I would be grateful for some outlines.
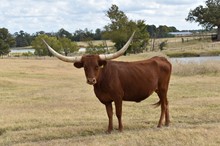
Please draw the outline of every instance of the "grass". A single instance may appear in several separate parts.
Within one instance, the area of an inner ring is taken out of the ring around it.
[[[185,76],[202,75],[213,75],[215,76],[219,74],[220,72],[220,67],[219,65],[220,61],[208,61],[201,63],[191,62],[187,63],[183,63],[177,62],[173,64],[173,74],[176,75],[181,76]]]
[[[94,95],[92,86],[86,84],[83,70],[74,68],[72,64],[62,62],[56,59],[46,58],[42,60],[36,59],[0,59],[0,125],[0,145],[13,145],[26,146],[45,145],[49,146],[60,145],[116,145],[170,145],[187,145],[185,146],[198,145],[204,146],[211,145],[220,145],[219,137],[220,133],[220,71],[216,68],[213,74],[211,69],[220,62],[213,62],[205,64],[209,71],[202,73],[191,69],[198,64],[190,64],[190,68],[185,65],[173,64],[173,73],[170,84],[169,94],[171,121],[170,127],[156,128],[160,113],[160,108],[155,108],[151,105],[159,100],[155,93],[146,100],[140,103],[126,102],[123,103],[123,113],[124,133],[119,133],[116,129],[109,135],[104,132],[107,127],[108,121],[104,106],[98,100]],[[139,55],[132,55],[117,59],[126,61],[139,60],[147,57],[146,53]],[[117,120],[114,114],[114,128],[117,129]],[[181,72],[195,72],[186,75]]]

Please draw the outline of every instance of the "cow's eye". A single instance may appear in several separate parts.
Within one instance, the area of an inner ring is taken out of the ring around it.
[[[99,66],[95,66],[95,70],[98,70],[99,68]]]

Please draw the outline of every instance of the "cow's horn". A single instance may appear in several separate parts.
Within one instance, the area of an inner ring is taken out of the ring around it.
[[[112,54],[103,54],[99,55],[100,59],[105,60],[115,59],[116,58],[124,54],[125,50],[126,51],[130,44],[132,40],[135,33],[134,31],[133,33],[125,45],[118,51]]]
[[[58,53],[52,48],[50,47],[44,39],[42,39],[43,41],[47,46],[49,51],[55,56],[59,59],[65,62],[69,62],[73,63],[76,62],[80,62],[82,57],[83,56],[79,56],[69,57],[65,56]]]

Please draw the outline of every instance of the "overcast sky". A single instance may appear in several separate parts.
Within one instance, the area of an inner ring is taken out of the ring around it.
[[[39,31],[52,32],[56,32],[62,28],[70,32],[75,32],[75,30],[88,28],[90,30],[94,30],[98,28],[102,29],[106,25],[110,23],[109,18],[105,15],[108,10],[112,4],[116,4],[119,8],[122,11],[128,16],[129,20],[145,20],[146,24],[153,24],[157,26],[161,25],[174,26],[179,30],[184,30],[199,29],[201,28],[198,24],[185,21],[190,9],[193,9],[200,5],[205,5],[205,0],[0,0],[0,28],[4,27],[8,29],[10,33],[18,32],[22,30],[28,33],[34,33]]]

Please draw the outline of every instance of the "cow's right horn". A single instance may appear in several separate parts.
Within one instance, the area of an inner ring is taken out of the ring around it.
[[[80,62],[82,57],[83,56],[79,56],[69,57],[65,56],[58,53],[52,48],[50,47],[44,39],[42,39],[43,41],[47,46],[49,51],[55,56],[59,59],[65,62],[71,62],[69,63]]]
[[[124,53],[128,48],[132,40],[135,33],[135,30],[125,45],[118,51],[112,54],[103,54],[99,55],[100,59],[105,60],[115,59],[116,58],[124,54]]]

